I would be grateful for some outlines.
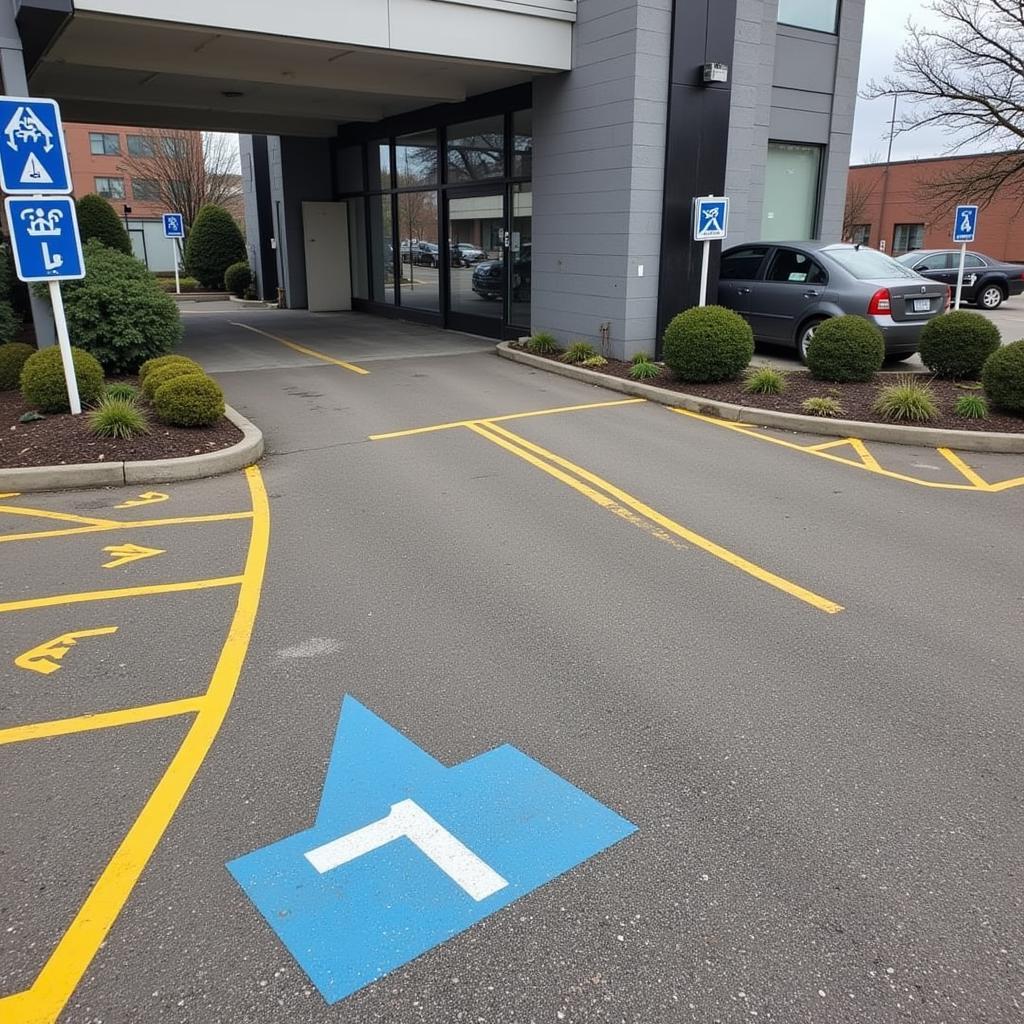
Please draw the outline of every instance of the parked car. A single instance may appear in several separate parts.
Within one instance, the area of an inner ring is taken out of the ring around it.
[[[468,243],[453,243],[452,248],[453,252],[457,251],[466,265],[480,262],[489,258],[488,254],[483,249]]]
[[[907,358],[916,352],[923,324],[948,309],[950,290],[943,284],[929,280],[881,252],[861,245],[809,241],[801,242],[756,242],[733,247],[722,253],[718,303],[741,314],[749,322],[756,337],[762,341],[795,346],[802,360],[818,325],[826,319],[847,314],[862,316],[881,328],[888,358]]]
[[[1024,265],[999,261],[980,253],[968,251],[965,257],[965,272],[962,295],[963,300],[987,310],[996,310],[1007,298],[1024,293]],[[959,270],[960,250],[917,250],[897,257],[897,261],[925,277],[948,285],[955,291]]]
[[[473,272],[472,279],[472,290],[485,299],[498,299],[502,297],[503,284],[504,260],[496,259],[478,263]],[[524,244],[512,265],[512,301],[526,301],[531,295],[531,244]]]

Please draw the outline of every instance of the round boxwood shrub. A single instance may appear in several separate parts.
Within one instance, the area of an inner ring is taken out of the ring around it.
[[[144,396],[151,401],[153,400],[156,390],[165,383],[180,376],[194,374],[203,374],[202,368],[188,360],[182,359],[170,362],[149,372],[141,385],[141,389]]]
[[[243,261],[232,264],[227,269],[224,276],[224,286],[227,291],[240,298],[244,297],[246,291],[251,285],[253,281],[252,272],[247,262]]]
[[[187,272],[198,280],[206,288],[214,290],[223,288],[227,269],[238,262],[244,262],[246,258],[245,244],[238,226],[228,211],[221,207],[210,204],[200,209],[189,233],[185,249],[185,263]]]
[[[205,374],[193,373],[175,377],[158,387],[153,398],[154,407],[160,420],[168,425],[184,427],[197,427],[213,425],[225,412],[224,394],[218,383]]]
[[[959,379],[977,379],[986,359],[1001,346],[1001,337],[998,328],[986,317],[978,313],[961,310],[946,313],[930,320],[922,330],[919,349],[923,363],[940,378]]]
[[[20,375],[24,364],[30,356],[36,352],[36,347],[25,343],[14,342],[0,345],[0,392],[15,390],[19,387]]]
[[[749,363],[754,351],[753,333],[748,323],[736,313],[719,306],[693,307],[673,318],[666,329],[663,340],[663,360],[679,379],[689,382],[715,382],[735,378]]]
[[[983,367],[981,377],[984,391],[993,404],[1003,410],[1018,414],[1024,414],[1024,340],[1018,340],[997,350],[988,357]]]
[[[882,332],[873,324],[859,316],[848,315],[826,320],[818,326],[807,348],[807,364],[812,376],[818,379],[843,383],[868,381],[882,367],[885,356],[885,346]]]
[[[185,363],[195,368],[198,372],[202,372],[201,368],[199,364],[187,357],[177,354],[170,354],[168,355],[156,357],[145,362],[139,367],[138,373],[140,384],[144,383],[148,374],[165,366],[177,363]]]
[[[126,255],[132,255],[132,249],[129,237],[120,219],[109,202],[98,194],[87,194],[76,201],[76,211],[82,243],[95,239],[107,246]]]
[[[76,343],[94,355],[109,373],[133,373],[143,361],[168,352],[181,340],[183,330],[176,303],[157,284],[156,279],[140,261],[93,240],[84,246],[86,276],[82,281],[66,281],[63,287],[65,308],[70,334]]]
[[[60,350],[56,345],[35,352],[25,361],[20,374],[21,393],[27,402],[45,413],[69,412],[69,402]],[[72,359],[80,398],[83,404],[95,402],[102,394],[104,389],[104,377],[101,365],[90,353],[72,346]]]

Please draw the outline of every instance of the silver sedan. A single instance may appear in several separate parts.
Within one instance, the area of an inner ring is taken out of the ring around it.
[[[757,339],[775,344],[794,346],[805,361],[807,347],[818,325],[827,319],[848,314],[861,316],[878,326],[884,336],[887,358],[904,359],[916,353],[923,324],[948,309],[950,294],[947,286],[925,278],[885,254],[865,246],[811,241],[807,242],[763,242],[738,245],[723,252],[718,295],[718,303],[739,313],[749,322]]]

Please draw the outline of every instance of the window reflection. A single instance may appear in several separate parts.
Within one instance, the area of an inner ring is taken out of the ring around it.
[[[396,187],[401,188],[435,184],[437,180],[437,136],[435,130],[429,130],[396,138]]]
[[[448,130],[447,162],[449,182],[463,182],[483,180],[504,176],[504,140],[503,117],[497,116],[452,126]]]

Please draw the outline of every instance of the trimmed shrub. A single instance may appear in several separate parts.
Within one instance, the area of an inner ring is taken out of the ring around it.
[[[801,409],[808,414],[821,417],[832,418],[840,416],[843,411],[841,404],[837,399],[829,397],[811,397],[801,402]]]
[[[56,345],[33,353],[24,363],[20,377],[21,392],[27,402],[45,413],[69,412],[69,402],[60,351]],[[72,360],[80,397],[83,403],[93,403],[103,394],[104,384],[103,371],[99,362],[90,353],[72,346]]]
[[[144,412],[133,399],[122,398],[105,395],[93,409],[87,413],[90,433],[100,437],[122,439],[129,439],[139,434],[150,432],[148,422]]]
[[[109,373],[133,373],[143,361],[170,351],[182,338],[182,324],[175,302],[159,288],[154,277],[141,262],[93,240],[84,246],[86,275],[82,281],[66,281],[63,286],[64,301],[70,335],[78,345],[93,354]]]
[[[744,392],[750,394],[777,395],[782,393],[786,386],[786,375],[778,370],[771,367],[750,368],[744,378],[742,387]]]
[[[185,265],[189,275],[196,278],[205,288],[216,290],[224,288],[225,273],[232,265],[246,260],[245,244],[240,230],[228,211],[221,207],[210,204],[200,209],[189,233],[185,248]]]
[[[14,342],[0,345],[0,392],[18,390],[21,371],[28,358],[36,352],[36,347],[25,343]]]
[[[247,261],[241,261],[233,264],[227,268],[224,277],[224,288],[238,298],[242,298],[252,283],[254,277]]]
[[[199,291],[200,287],[199,283],[195,278],[185,275],[180,275],[178,283],[182,293]],[[170,293],[175,293],[175,282],[173,277],[169,278],[162,276],[157,276],[157,283],[161,290]]]
[[[988,404],[982,396],[975,394],[967,394],[957,398],[953,408],[954,414],[962,418],[971,419],[986,419],[988,415]]]
[[[225,408],[223,392],[218,383],[205,374],[185,374],[163,383],[156,391],[153,400],[154,407],[159,418],[168,425],[186,427],[210,426],[223,416]]]
[[[977,379],[986,359],[1001,346],[1001,337],[998,328],[986,317],[978,313],[961,310],[943,314],[928,321],[922,330],[919,349],[921,358],[925,365],[941,378],[960,379]]]
[[[653,379],[659,376],[661,372],[661,368],[656,364],[649,360],[642,360],[638,361],[634,361],[630,368],[629,373],[630,378],[641,381]]]
[[[139,368],[138,373],[140,384],[143,384],[149,373],[164,366],[180,362],[187,363],[195,368],[197,372],[203,372],[198,363],[191,359],[177,353],[153,358],[146,361]]]
[[[203,374],[202,369],[196,364],[189,360],[182,359],[170,362],[149,371],[141,385],[141,389],[144,396],[151,401],[153,400],[156,390],[165,383],[180,376],[186,375]]]
[[[939,411],[932,388],[911,376],[901,376],[893,383],[880,388],[872,408],[876,414],[887,420],[897,422],[926,422],[937,418]]]
[[[76,200],[76,211],[82,243],[94,239],[113,249],[126,255],[133,254],[129,236],[116,212],[107,200],[96,194],[88,194]]]
[[[748,323],[736,313],[719,306],[693,307],[677,316],[668,324],[663,341],[663,357],[666,364],[680,380],[690,382],[716,382],[735,378],[749,363],[754,351],[753,333]]]
[[[885,358],[885,347],[882,332],[873,324],[859,316],[849,315],[826,320],[817,327],[807,349],[807,364],[812,376],[818,379],[845,383],[869,381],[882,366]]]
[[[591,344],[583,341],[576,341],[571,343],[560,357],[561,361],[571,364],[580,364],[593,357],[598,354]]]
[[[985,393],[995,406],[1012,413],[1024,414],[1024,340],[1018,340],[999,349],[987,358],[982,371],[981,378]]]
[[[560,349],[558,342],[554,335],[547,332],[538,332],[530,338],[527,346],[529,350],[535,354],[549,356],[557,353]]]

